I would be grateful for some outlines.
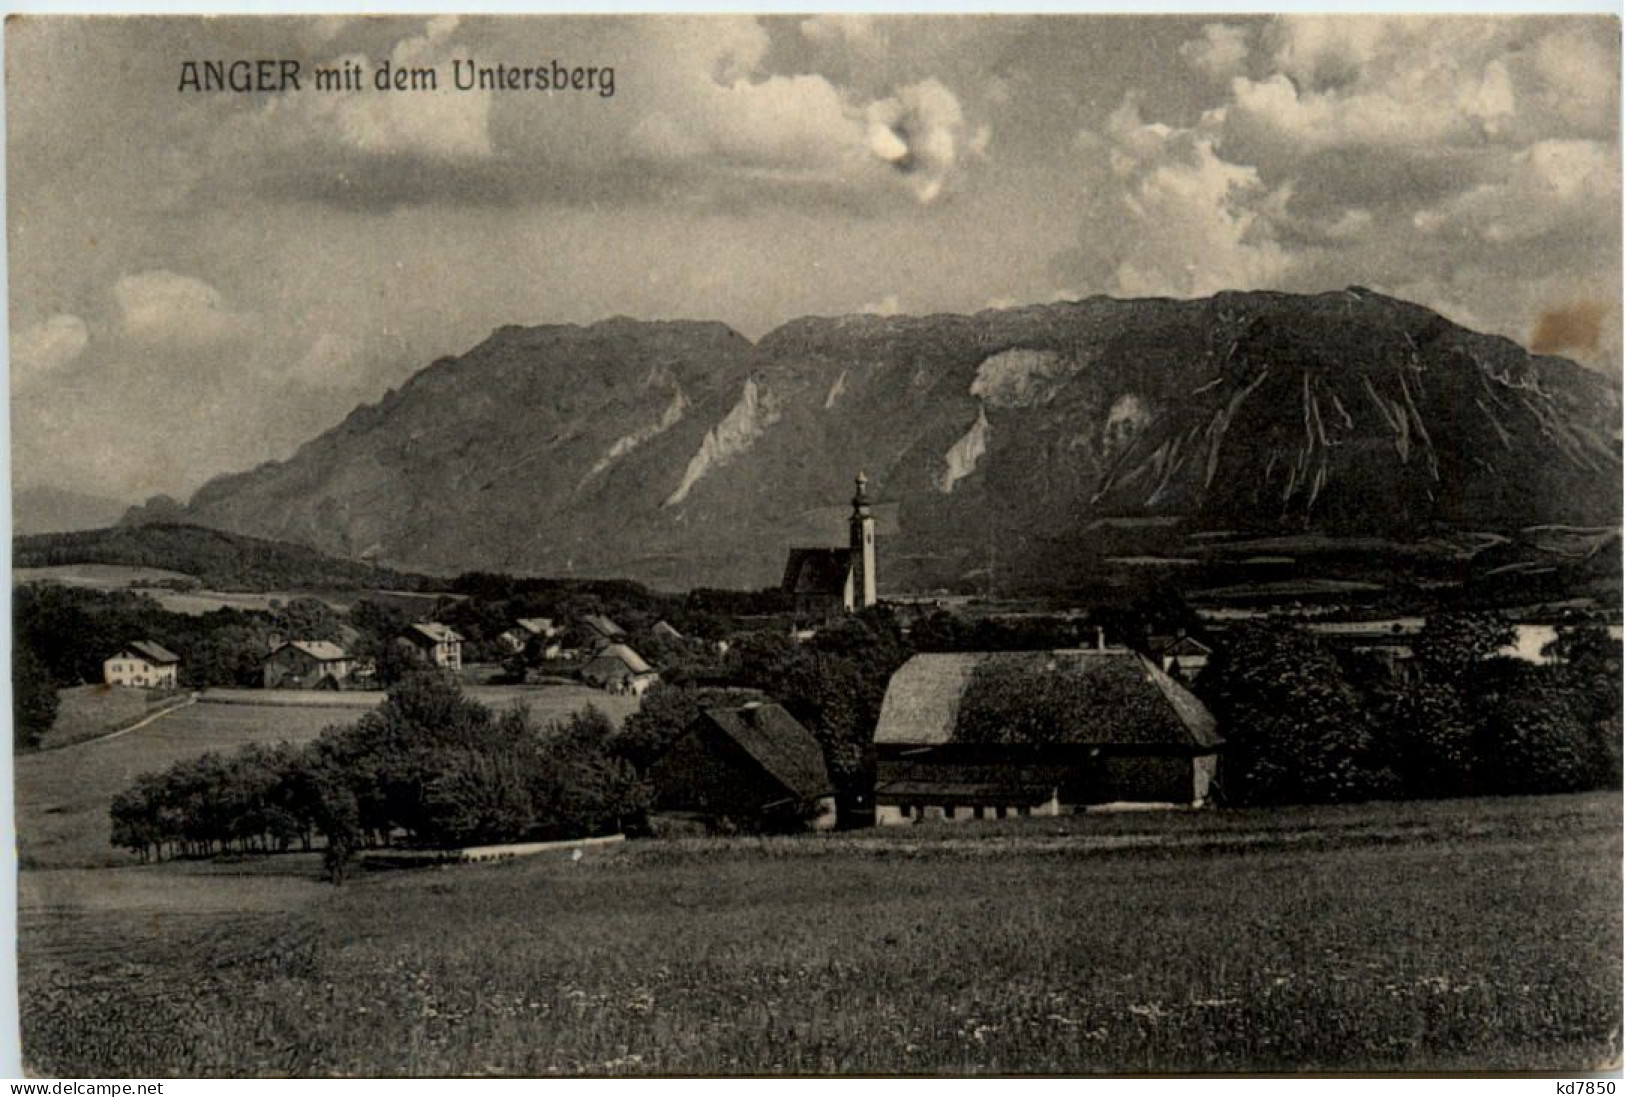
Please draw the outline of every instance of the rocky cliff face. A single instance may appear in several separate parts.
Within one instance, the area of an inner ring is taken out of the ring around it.
[[[1600,378],[1563,359],[1532,356],[1506,340],[1472,333],[1414,305],[1354,289],[1314,296],[1242,292],[1193,301],[1095,299],[959,316],[799,319],[753,344],[720,324],[608,321],[588,327],[504,328],[462,357],[437,362],[283,462],[212,481],[189,502],[187,520],[412,567],[634,577],[665,586],[772,584],[790,544],[841,544],[852,475],[867,470],[880,518],[883,590],[971,582],[992,563],[1011,585],[1042,586],[1123,548],[1121,530],[1138,528],[1152,547],[1218,530],[1415,539],[1450,529],[1497,531],[1545,523],[1618,524],[1621,483],[1617,393]]]

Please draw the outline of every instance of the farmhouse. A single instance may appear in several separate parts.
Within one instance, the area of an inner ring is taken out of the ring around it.
[[[581,676],[588,684],[617,693],[634,693],[640,695],[659,677],[656,671],[637,653],[626,644],[611,644],[604,648],[589,660],[581,670]]]
[[[262,663],[263,685],[265,689],[340,689],[349,683],[356,669],[354,660],[342,647],[330,641],[296,640],[277,644]]]
[[[436,666],[457,670],[461,669],[463,637],[446,625],[434,622],[416,623],[405,630],[403,637],[415,646],[423,657]]]
[[[789,552],[781,585],[785,593],[791,596],[797,617],[824,618],[873,606],[877,599],[875,541],[875,523],[867,493],[867,477],[860,471],[856,478],[849,527],[849,545],[844,548],[792,548]]]
[[[146,688],[175,688],[178,681],[179,656],[154,641],[144,639],[129,642],[103,662],[104,681],[107,685]]]
[[[656,811],[690,816],[714,825],[725,822],[753,830],[827,829],[835,824],[834,794],[821,749],[812,734],[778,704],[752,703],[738,707],[706,709],[649,769]]]
[[[1003,818],[1010,815],[1057,814],[1106,807],[1199,807],[1207,801],[1220,744],[1214,719],[1199,700],[1152,661],[1125,648],[1028,652],[989,652],[916,655],[899,669],[888,684],[875,736],[877,824],[892,824],[927,819]]]

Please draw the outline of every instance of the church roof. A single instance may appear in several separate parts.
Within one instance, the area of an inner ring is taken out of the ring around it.
[[[852,568],[851,551],[847,548],[791,548],[787,559],[782,588],[788,594],[843,594]]]

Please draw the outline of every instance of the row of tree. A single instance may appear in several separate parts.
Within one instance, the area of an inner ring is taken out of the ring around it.
[[[1560,626],[1541,666],[1495,654],[1513,640],[1513,629],[1493,614],[1445,614],[1433,615],[1413,644],[1413,658],[1395,662],[1357,653],[1340,654],[1315,636],[1279,622],[1251,624],[1229,633],[1195,686],[1217,717],[1226,742],[1222,765],[1222,794],[1229,803],[1264,804],[1576,791],[1620,785],[1621,647],[1601,622],[1578,621]]]
[[[444,847],[493,842],[574,838],[616,831],[643,814],[648,797],[632,766],[610,750],[614,724],[591,707],[561,722],[538,726],[521,707],[498,713],[467,697],[443,674],[422,671],[390,690],[384,702],[352,725],[331,728],[307,745],[248,746],[232,754],[209,753],[140,778],[111,804],[112,843],[148,859],[239,850],[277,851],[323,843],[336,876],[356,848],[393,844]]]

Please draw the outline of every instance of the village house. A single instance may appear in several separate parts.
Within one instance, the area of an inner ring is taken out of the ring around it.
[[[559,631],[552,618],[539,617],[537,618],[521,618],[516,620],[515,624],[529,635],[546,639],[556,636]]]
[[[425,659],[433,665],[459,671],[462,666],[462,649],[463,637],[446,625],[435,622],[417,623],[404,630],[403,637],[413,645]]]
[[[1205,668],[1213,650],[1210,646],[1181,631],[1173,636],[1152,636],[1148,643],[1148,650],[1164,671],[1179,679],[1190,681]]]
[[[609,645],[621,642],[628,635],[616,622],[604,615],[585,615],[580,620],[579,630],[583,648],[589,651],[596,651]]]
[[[793,548],[789,551],[781,587],[792,599],[796,615],[800,618],[820,619],[873,606],[877,599],[875,523],[867,493],[867,477],[860,471],[856,478],[851,515],[848,520],[849,544],[844,548]]]
[[[590,685],[617,693],[631,693],[641,696],[658,678],[658,673],[636,652],[625,644],[610,644],[595,655],[582,667],[581,678]]]
[[[896,672],[889,683],[876,730],[876,822],[883,825],[931,819],[959,820],[1059,814],[1116,807],[1199,807],[1208,800],[1221,742],[1214,719],[1199,700],[1151,660],[1129,650],[1108,648],[1026,652],[916,654]],[[1033,695],[1043,695],[1044,675],[1071,675],[1068,711],[1056,713],[1057,733],[1043,743],[972,740],[961,732],[961,706],[968,690],[984,668],[994,668],[1013,689],[1030,681]]]
[[[656,812],[684,816],[715,826],[728,825],[756,831],[827,829],[835,824],[835,793],[818,743],[811,733],[777,703],[751,703],[739,707],[706,709],[650,768]]]
[[[354,660],[342,647],[330,641],[296,640],[278,643],[262,662],[263,687],[267,689],[341,689],[350,684],[356,670]]]
[[[533,634],[521,628],[514,628],[503,631],[497,638],[498,643],[507,653],[514,654],[524,651]]]
[[[103,662],[104,681],[107,685],[142,688],[175,688],[178,683],[179,656],[152,640],[143,639],[129,642]]]

